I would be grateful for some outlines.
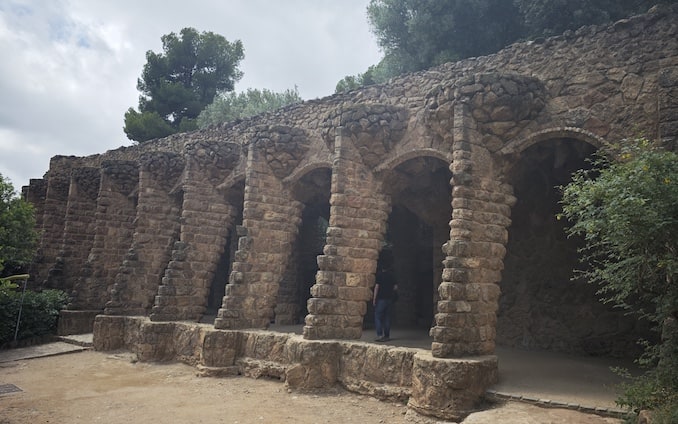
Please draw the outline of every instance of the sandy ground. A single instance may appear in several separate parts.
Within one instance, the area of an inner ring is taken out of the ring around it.
[[[0,394],[0,424],[85,423],[260,423],[413,423],[428,424],[440,422],[408,411],[405,405],[381,401],[368,397],[352,394],[340,389],[316,393],[289,392],[281,381],[241,377],[215,378],[198,377],[194,367],[178,363],[164,364],[136,362],[130,353],[107,353],[86,351],[78,353],[0,363],[0,385],[12,384],[20,388],[19,392]],[[617,423],[621,421],[562,409],[548,409],[520,403],[509,402],[486,411],[471,414],[463,423],[555,423],[588,423],[592,424]]]

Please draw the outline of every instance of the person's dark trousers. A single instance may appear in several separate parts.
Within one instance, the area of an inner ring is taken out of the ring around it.
[[[391,318],[390,314],[391,306],[391,301],[387,299],[377,299],[375,307],[375,322],[377,337],[380,338],[390,338]]]

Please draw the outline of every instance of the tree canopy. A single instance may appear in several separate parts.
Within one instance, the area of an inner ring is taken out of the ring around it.
[[[646,12],[649,8],[658,3],[675,3],[675,0],[598,0],[594,1],[586,0],[514,0],[514,4],[518,7],[527,31],[526,36],[532,38],[540,36],[548,36],[561,34],[567,30],[574,30],[586,25],[602,24],[621,19],[636,14]]]
[[[207,106],[199,115],[197,121],[199,128],[206,128],[208,126],[256,115],[264,112],[274,110],[290,104],[301,102],[302,100],[296,87],[293,89],[289,89],[279,93],[266,89],[261,90],[257,89],[248,89],[244,92],[236,94],[235,92],[221,93],[215,97],[214,102]]]
[[[363,85],[384,82],[390,78],[404,73],[418,71],[450,61],[491,54],[516,41],[560,34],[569,29],[573,30],[585,25],[605,23],[643,12],[656,3],[677,3],[677,0],[438,0],[371,0],[367,8],[367,17],[378,44],[384,53],[383,59],[364,73],[346,77],[337,84],[336,92],[345,91]]]
[[[419,70],[449,61],[467,57],[487,54],[498,50],[511,40],[517,39],[523,32],[522,24],[517,8],[511,1],[501,0],[446,0],[440,1],[410,0],[371,0],[367,9],[368,20],[380,46],[389,60],[399,63],[400,73]]]
[[[584,237],[584,247],[580,250],[587,267],[580,273],[590,282],[598,285],[603,300],[623,308],[648,320],[660,335],[658,344],[646,344],[646,352],[640,362],[651,367],[649,373],[628,386],[620,403],[638,409],[655,409],[670,416],[665,422],[674,422],[678,415],[678,153],[664,150],[643,139],[622,142],[614,152],[615,161],[601,155],[593,161],[594,169],[575,173],[572,182],[563,189],[563,216],[570,221],[569,234]]]
[[[240,62],[244,57],[244,50],[241,41],[229,42],[223,36],[209,32],[200,33],[192,28],[183,28],[179,35],[172,33],[162,36],[163,53],[146,52],[147,61],[137,84],[137,88],[141,93],[139,100],[138,111],[130,107],[126,113],[124,131],[129,139],[141,142],[182,131],[197,129],[196,120],[201,111],[214,100],[216,93],[232,91],[235,83],[243,76],[238,67]]]
[[[34,214],[32,205],[17,196],[11,183],[3,178],[0,173],[0,277],[20,271],[23,267],[31,262],[34,256],[37,237]]]

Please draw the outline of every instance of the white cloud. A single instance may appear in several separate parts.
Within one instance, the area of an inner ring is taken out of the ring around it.
[[[368,27],[365,10],[368,0],[228,0],[199,0],[192,2],[164,0],[119,0],[115,2],[90,0],[0,0],[0,98],[0,173],[9,178],[17,190],[31,178],[39,178],[48,170],[49,158],[55,155],[88,155],[131,144],[122,131],[124,113],[128,108],[137,106],[136,82],[144,65],[146,50],[161,51],[160,36],[189,27],[221,34],[230,41],[241,40],[245,48],[245,58],[240,67],[245,76],[236,86],[237,91],[253,88],[265,88],[280,91],[297,86],[302,97],[308,99],[332,94],[335,85],[342,77],[366,71],[367,67],[378,62],[380,55]]]

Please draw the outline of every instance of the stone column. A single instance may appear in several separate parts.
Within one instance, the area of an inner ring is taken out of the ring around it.
[[[24,200],[32,204],[35,213],[36,227],[41,229],[47,191],[47,181],[43,179],[30,179],[29,185],[22,188],[22,196]]]
[[[62,276],[62,289],[70,289],[72,302],[78,298],[78,281],[82,279],[82,268],[87,259],[94,238],[95,222],[95,212],[100,183],[100,168],[86,167],[72,169],[66,212],[62,246],[59,256],[63,259]]]
[[[499,285],[510,221],[510,207],[515,201],[511,188],[498,182],[495,178],[489,152],[481,143],[482,138],[478,133],[468,105],[460,102],[454,106],[454,127],[453,162],[450,168],[453,174],[452,212],[450,239],[443,248],[447,256],[444,262],[443,281],[439,288],[438,312],[435,317],[435,326],[431,329],[433,356],[442,358],[458,356],[492,354],[495,347],[496,325],[496,314],[500,292]]]
[[[45,203],[47,191],[47,180],[41,179],[31,179],[28,186],[22,187],[22,195],[24,199],[33,205],[35,220],[35,227],[38,231],[42,228],[42,224],[45,208]],[[40,280],[36,278],[37,270],[37,263],[35,260],[30,266],[28,270],[30,277],[28,283],[31,288],[37,288],[40,282]]]
[[[152,311],[151,320],[156,321],[185,320],[199,321],[206,309],[211,284],[221,257],[225,251],[230,229],[238,213],[238,208],[228,203],[226,194],[216,188],[228,175],[236,164],[240,154],[240,146],[232,143],[198,142],[185,146],[185,154],[187,162],[183,186],[184,193],[182,206],[180,240],[174,243],[170,261],[164,274]]]
[[[678,150],[678,100],[678,74],[675,65],[666,67],[659,72],[658,81],[659,91],[657,103],[658,113],[658,137],[667,148],[675,151]]]
[[[293,199],[281,181],[273,172],[268,159],[266,142],[250,142],[248,149],[245,192],[244,197],[243,222],[239,230],[239,242],[222,306],[215,321],[215,328],[222,329],[253,328],[267,328],[273,318],[278,295],[279,283],[285,271],[292,246],[296,238],[301,220],[302,204]]]
[[[286,270],[281,279],[278,292],[275,310],[275,323],[279,325],[292,325],[297,324],[301,306],[299,299],[299,285],[304,283],[298,279],[300,278],[299,271],[300,244],[297,239],[292,246],[288,260],[288,265]]]
[[[303,333],[305,339],[359,339],[362,334],[363,318],[367,309],[366,302],[371,299],[378,256],[384,239],[391,200],[383,194],[381,188],[343,128],[338,127],[334,140],[335,157],[332,176],[330,206],[330,217],[324,254],[318,257],[319,270],[316,276],[316,283],[311,289],[312,298],[308,300],[308,313]]]
[[[50,288],[61,288],[61,273],[63,262],[59,255],[63,242],[63,235],[70,182],[71,169],[74,165],[74,161],[67,157],[55,156],[50,161],[50,169],[47,174],[47,189],[42,220],[40,245],[37,252],[33,277],[39,286]]]
[[[133,161],[103,161],[101,169],[101,182],[96,207],[92,246],[86,262],[82,267],[81,273],[82,278],[76,281],[75,289],[78,294],[70,306],[73,309],[102,311],[110,297],[109,292],[113,286],[115,276],[131,243],[134,230],[134,220],[136,216],[136,204],[139,173],[138,164]]]
[[[106,304],[105,313],[109,315],[146,315],[150,313],[163,275],[169,261],[173,245],[177,241],[180,227],[179,222],[182,192],[174,189],[179,183],[179,178],[184,167],[183,159],[177,154],[165,152],[151,152],[143,155],[140,159],[139,193],[135,222],[135,230],[132,243],[115,278],[115,282],[111,294],[111,300]]]

